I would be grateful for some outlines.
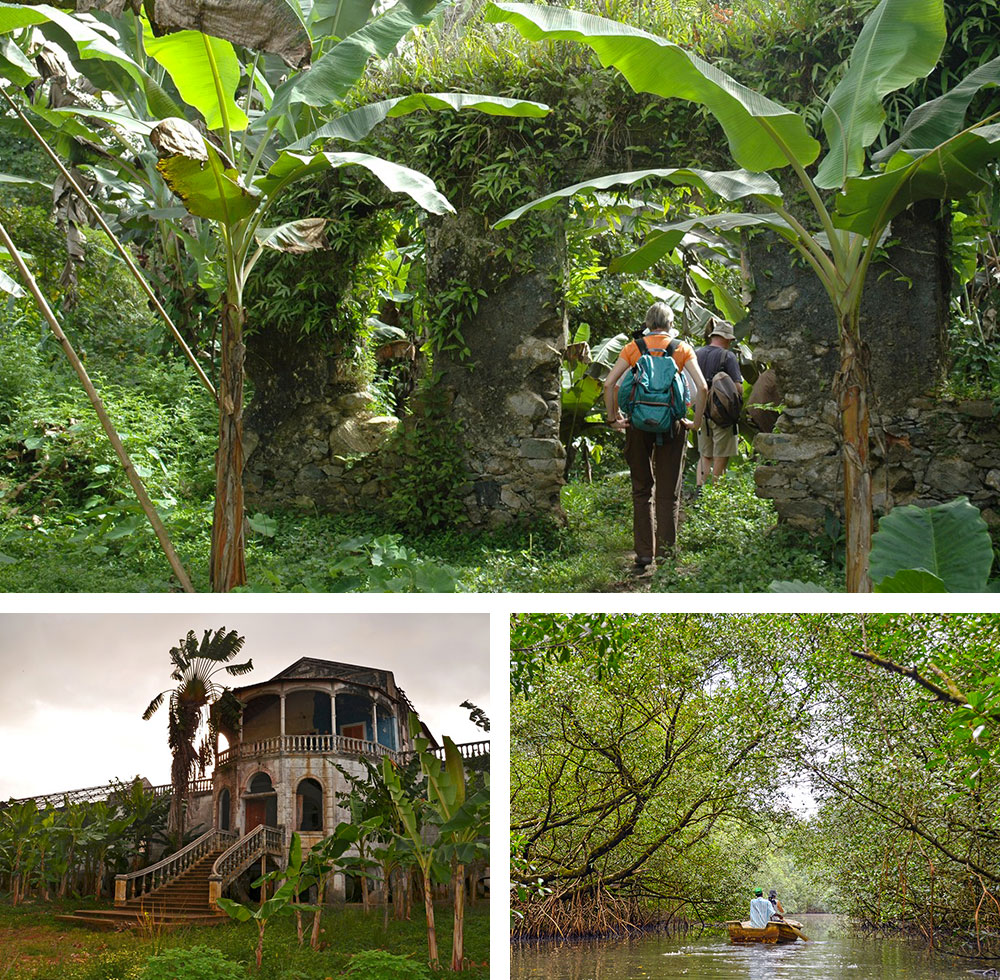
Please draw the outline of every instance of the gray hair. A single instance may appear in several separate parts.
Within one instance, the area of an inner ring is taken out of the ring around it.
[[[665,302],[657,302],[648,308],[643,325],[648,329],[653,330],[668,330],[673,327],[674,317],[674,312]]]

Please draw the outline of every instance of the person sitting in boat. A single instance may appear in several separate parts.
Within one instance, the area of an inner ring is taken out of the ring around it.
[[[757,887],[754,891],[755,896],[750,903],[750,922],[752,927],[760,929],[766,928],[771,919],[773,912],[773,908],[769,900],[763,896],[763,890]]]
[[[777,897],[776,889],[771,889],[769,893],[768,899],[772,907],[772,918],[778,921],[782,921],[785,911]]]

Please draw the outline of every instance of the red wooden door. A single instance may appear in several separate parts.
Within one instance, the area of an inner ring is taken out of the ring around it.
[[[248,800],[246,803],[246,833],[257,827],[266,823],[266,807],[267,805],[265,800]]]

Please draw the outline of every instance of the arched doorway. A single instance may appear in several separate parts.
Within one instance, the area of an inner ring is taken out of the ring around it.
[[[296,824],[298,829],[302,831],[323,831],[323,791],[319,782],[311,778],[306,778],[299,783],[296,793]]]
[[[244,795],[244,799],[246,811],[246,828],[247,832],[262,824],[273,827],[277,826],[277,795],[269,775],[263,772],[258,772],[250,778],[247,791]]]

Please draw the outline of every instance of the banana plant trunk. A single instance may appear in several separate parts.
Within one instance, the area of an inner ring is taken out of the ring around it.
[[[432,970],[437,970],[440,964],[438,952],[434,911],[433,900],[432,883],[429,868],[424,868],[423,873],[423,886],[428,942],[428,953],[429,963]]]
[[[245,345],[243,339],[245,316],[241,297],[228,297],[223,313],[219,376],[217,385],[219,406],[219,437],[216,458],[216,488],[211,551],[211,587],[214,592],[227,592],[246,583],[244,527],[243,475],[244,461],[242,440]]]
[[[871,592],[871,583],[868,571],[872,537],[873,505],[869,450],[869,414],[867,394],[870,389],[869,355],[860,338],[859,317],[857,309],[841,314],[840,333],[840,365],[834,380],[834,391],[841,417],[844,485],[846,574],[846,592]]]
[[[464,969],[464,915],[465,893],[465,870],[464,865],[458,864],[453,875],[454,889],[454,917],[451,970],[456,972]]]

